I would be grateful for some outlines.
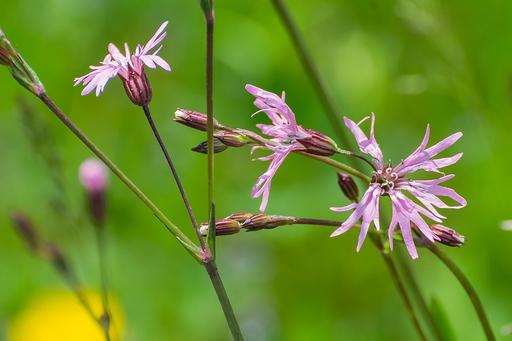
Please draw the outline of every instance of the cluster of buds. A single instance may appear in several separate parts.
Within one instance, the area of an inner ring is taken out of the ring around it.
[[[59,273],[68,278],[74,278],[68,261],[60,249],[56,244],[45,242],[41,239],[34,225],[27,216],[21,213],[12,214],[12,220],[13,226],[32,253],[50,262]]]
[[[224,151],[229,147],[235,147],[235,148],[257,143],[262,144],[269,142],[256,133],[246,130],[229,128],[222,125],[214,118],[214,152],[217,153]],[[331,156],[336,153],[339,149],[335,142],[329,137],[317,131],[310,129],[304,129],[308,133],[303,137],[297,137],[296,141],[301,145],[301,149],[305,152],[321,156]],[[181,109],[177,109],[174,120],[179,123],[194,129],[202,131],[207,131],[207,115],[196,111]],[[207,153],[207,143],[206,140],[191,150],[202,153]]]
[[[249,232],[265,229],[272,229],[281,226],[296,224],[296,218],[292,217],[276,215],[266,215],[262,213],[256,214],[241,212],[236,212],[222,219],[216,221],[216,235],[229,235],[238,233],[243,229]],[[208,223],[203,223],[200,230],[202,235],[206,236],[208,233]]]
[[[226,150],[229,147],[242,147],[252,142],[251,140],[247,135],[242,132],[238,132],[223,126],[213,117],[214,137],[214,142],[213,149],[214,153],[219,153]],[[207,115],[195,111],[183,109],[176,109],[174,121],[194,129],[202,131],[207,131]],[[193,151],[205,154],[207,154],[208,148],[208,142],[204,141],[192,149]]]
[[[41,96],[45,92],[43,84],[40,81],[37,75],[30,67],[11,44],[1,29],[0,30],[0,65],[5,65],[9,67],[12,75],[17,82],[37,96]]]

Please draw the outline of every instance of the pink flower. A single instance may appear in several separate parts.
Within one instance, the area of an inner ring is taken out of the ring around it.
[[[359,126],[367,117],[357,124],[345,117],[344,121],[355,137],[361,151],[371,157],[376,168],[369,187],[359,203],[354,203],[344,207],[331,209],[339,212],[343,211],[354,210],[349,217],[331,236],[337,236],[347,231],[361,219],[361,226],[357,250],[359,251],[365,239],[372,221],[378,231],[380,229],[379,220],[379,201],[382,196],[387,196],[391,199],[392,209],[392,218],[388,230],[388,234],[391,250],[393,246],[393,235],[397,226],[399,226],[407,249],[412,258],[418,258],[411,227],[416,226],[424,237],[433,243],[437,238],[423,217],[425,217],[440,224],[446,218],[438,212],[437,208],[448,208],[457,209],[466,206],[466,200],[452,189],[439,185],[442,183],[453,178],[453,174],[430,180],[410,180],[405,177],[409,174],[421,170],[443,174],[439,169],[446,167],[455,163],[461,158],[462,152],[448,158],[434,158],[440,153],[452,145],[463,135],[459,132],[454,134],[426,149],[429,138],[430,130],[428,125],[423,140],[418,148],[410,155],[396,166],[389,164],[385,165],[382,153],[374,135],[374,127],[375,117],[372,112],[370,135],[369,139]],[[438,196],[450,198],[460,205],[454,206],[449,206],[441,200]],[[406,191],[424,206],[422,206],[404,194]]]
[[[260,211],[264,211],[268,203],[272,180],[278,169],[291,152],[300,150],[319,155],[331,155],[336,152],[337,147],[333,140],[320,133],[311,129],[306,129],[296,123],[295,115],[285,101],[285,93],[283,92],[281,97],[252,85],[248,84],[245,88],[252,95],[256,97],[254,104],[260,110],[254,113],[265,112],[268,117],[271,121],[273,125],[261,124],[256,125],[265,135],[271,136],[270,143],[264,146],[274,154],[257,159],[261,161],[271,161],[269,167],[265,173],[259,177],[252,190],[253,199],[262,196],[262,201],[260,207]]]
[[[158,65],[165,70],[170,71],[171,69],[167,62],[157,55],[162,46],[150,53],[166,36],[164,30],[168,24],[167,20],[158,29],[151,39],[144,45],[138,44],[133,55],[132,55],[126,42],[124,45],[125,51],[124,55],[112,42],[108,46],[108,53],[100,64],[100,66],[89,66],[93,71],[85,75],[74,80],[74,87],[82,83],[85,87],[80,95],[84,96],[96,89],[96,97],[101,94],[109,80],[118,76],[122,79],[130,99],[140,105],[143,102],[148,102],[151,98],[151,92],[144,73],[144,66],[155,69]]]
[[[108,180],[108,172],[105,166],[99,161],[95,159],[86,159],[81,165],[79,171],[79,178],[82,185],[85,189],[87,193],[103,193],[106,188]]]

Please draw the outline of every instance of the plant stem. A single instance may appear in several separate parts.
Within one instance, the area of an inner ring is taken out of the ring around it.
[[[456,278],[465,290],[471,301],[473,306],[476,311],[481,324],[487,339],[492,341],[496,340],[482,303],[477,293],[462,270],[442,251],[433,244],[427,244],[427,246],[431,252],[439,258],[448,268]]]
[[[229,326],[232,336],[235,341],[242,341],[243,337],[237,320],[233,309],[218,271],[215,261],[211,259],[211,261],[204,263],[204,265],[207,271],[211,281],[214,287],[219,301],[222,307],[224,314]]]
[[[153,119],[148,105],[144,105],[143,108],[145,115],[154,135],[157,140],[160,147],[165,157],[180,193],[193,227],[194,230],[203,250],[205,249],[205,243],[200,233],[198,224],[187,196],[178,174],[171,157],[167,149],[155,124]]]
[[[345,149],[350,149],[351,145],[346,135],[331,98],[328,94],[327,88],[321,78],[318,69],[317,69],[302,37],[298,27],[294,21],[289,10],[283,0],[271,0],[274,7],[282,22],[285,27],[299,57],[306,73],[310,79],[315,90],[324,108],[326,114],[331,124],[342,143]]]
[[[416,329],[421,340],[427,341],[427,339],[423,331],[415,312],[411,301],[404,285],[401,279],[396,265],[394,261],[391,257],[386,251],[380,236],[370,235],[370,237],[373,242],[379,250],[386,264],[391,275],[393,281],[398,290],[400,295],[402,298],[407,309],[409,315]]]
[[[200,257],[202,250],[189,239],[177,226],[173,224],[159,208],[132,182],[100,149],[79,129],[51,99],[46,93],[42,93],[39,97],[43,102],[72,133],[90,150],[101,160],[105,163],[105,164],[153,213],[157,218],[165,226],[168,231],[174,235],[177,239],[196,259],[200,260]]]
[[[355,176],[359,178],[368,184],[372,179],[365,174],[351,167],[328,157],[316,155],[304,152],[298,152],[298,154],[317,160],[343,171],[351,175]]]
[[[396,254],[398,255],[398,264],[399,264],[405,279],[405,282],[408,283],[411,290],[415,298],[421,312],[425,320],[429,326],[435,338],[440,341],[443,340],[442,334],[434,318],[422,293],[418,283],[414,275],[413,271],[407,262],[408,261],[401,251],[397,250]]]
[[[211,0],[209,10],[205,12],[206,26],[206,94],[207,118],[208,164],[208,205],[209,215],[211,214],[211,210],[214,198],[214,164],[213,141],[214,128],[213,97],[213,63],[214,41],[214,26],[215,22],[213,6],[213,0]]]
[[[106,259],[106,229],[103,223],[100,223],[100,225],[95,227],[97,243],[99,263],[100,272],[101,290],[102,302],[104,314],[100,319],[103,324],[104,322],[103,328],[105,329],[105,333],[108,341],[110,338],[110,329],[112,321],[112,316],[109,302],[108,293],[108,283]]]

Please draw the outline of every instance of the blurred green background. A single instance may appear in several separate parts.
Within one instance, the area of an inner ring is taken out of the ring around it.
[[[464,151],[464,158],[448,170],[458,175],[451,183],[470,203],[464,210],[444,211],[449,225],[467,237],[465,247],[446,250],[466,272],[481,296],[498,337],[501,327],[512,322],[512,233],[499,229],[500,221],[512,218],[510,195],[511,135],[512,1],[403,0],[399,1],[295,0],[288,2],[341,114],[357,120],[373,111],[377,114],[376,134],[386,156],[397,162],[418,146],[427,123],[431,123],[433,143],[458,130],[465,135],[450,151]],[[50,95],[105,152],[113,158],[168,215],[192,237],[185,210],[141,110],[130,103],[118,79],[111,81],[103,95],[80,97],[80,89],[71,87],[73,78],[86,73],[88,65],[97,64],[105,55],[107,42],[145,43],[162,21],[171,20],[161,56],[171,63],[174,72],[147,71],[155,92],[151,110],[170,148],[196,212],[203,222],[206,218],[206,157],[190,152],[191,147],[204,140],[204,135],[170,121],[176,107],[204,110],[204,23],[197,1],[73,0],[5,0],[1,4],[0,24],[5,33],[38,73]],[[376,249],[368,241],[359,254],[355,254],[356,231],[331,240],[329,228],[299,227],[233,235],[218,240],[220,270],[248,340],[409,340],[417,338],[403,304]],[[98,289],[97,261],[92,230],[85,217],[83,195],[77,179],[77,167],[90,153],[32,96],[18,86],[4,67],[0,71],[0,158],[0,335],[5,334],[10,324],[41,290],[65,287],[49,266],[30,255],[10,226],[9,215],[14,210],[22,210],[31,215],[47,238],[62,244],[85,284]],[[207,275],[117,179],[112,179],[109,194],[109,261],[112,291],[119,301],[126,319],[125,340],[227,340],[228,331]],[[215,72],[215,116],[227,125],[249,128],[267,119],[263,116],[249,118],[256,109],[242,87],[248,82],[276,92],[286,89],[288,101],[302,124],[334,136],[320,104],[269,1],[216,1]],[[337,186],[335,172],[326,166],[294,155],[287,160],[274,179],[268,213],[342,219],[327,208],[347,204]],[[457,340],[481,340],[485,338],[467,297],[451,274],[430,254],[421,249],[419,260],[410,262],[428,299],[436,298],[449,318]],[[268,164],[252,161],[247,149],[232,149],[216,157],[216,200],[219,217],[235,211],[257,211],[260,201],[250,199],[250,188]],[[64,217],[51,208],[58,193],[43,162],[34,153],[24,132],[17,104],[21,96],[49,128],[63,163],[62,181],[66,189]],[[69,223],[69,216],[79,219],[75,226]]]

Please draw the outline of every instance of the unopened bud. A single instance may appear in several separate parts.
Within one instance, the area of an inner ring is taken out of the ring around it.
[[[140,106],[144,106],[148,105],[151,101],[152,97],[152,90],[149,82],[143,70],[140,75],[134,70],[130,66],[127,79],[120,75],[127,95],[134,104]]]
[[[0,64],[5,65],[9,67],[12,75],[18,83],[37,96],[44,94],[44,87],[37,75],[30,67],[21,56],[13,47],[1,29],[0,30]]]
[[[244,212],[236,212],[226,217],[225,219],[229,219],[237,221],[241,223],[243,223],[248,219],[254,215],[252,213]]]
[[[317,131],[310,129],[306,129],[309,135],[308,137],[301,138],[296,141],[300,142],[306,149],[307,153],[323,156],[329,156],[333,155],[337,152],[338,148],[337,144],[329,137]]]
[[[183,109],[178,108],[175,113],[175,121],[182,124],[195,129],[203,131],[207,131],[207,115],[199,112]],[[218,128],[219,124],[217,120],[213,117],[214,128]]]
[[[279,226],[288,225],[295,223],[295,218],[291,217],[282,216],[274,215],[266,215],[261,213],[252,216],[248,219],[242,224],[242,228],[244,228],[250,231],[255,231],[263,229],[271,229]]]
[[[81,164],[79,172],[79,178],[87,194],[89,213],[93,222],[97,226],[102,226],[105,218],[105,192],[108,181],[108,173],[106,167],[99,161],[95,159],[88,159]]]
[[[431,225],[431,230],[434,235],[434,240],[435,240],[445,245],[455,247],[459,247],[463,245],[465,241],[465,237],[461,235],[454,230],[450,228],[437,224]]]
[[[12,216],[12,221],[14,226],[16,230],[25,242],[30,250],[33,252],[38,252],[40,245],[40,239],[32,223],[28,218],[28,217],[21,213],[17,213]]]
[[[337,172],[337,174],[339,186],[347,198],[353,202],[357,202],[359,198],[359,193],[358,188],[355,182],[352,177],[346,174]]]
[[[216,222],[216,235],[229,235],[238,233],[241,229],[241,225],[238,221],[230,219],[225,218]],[[207,223],[203,223],[200,228],[200,232],[203,236],[207,236],[208,234],[209,225]]]
[[[215,132],[214,136],[224,144],[231,147],[240,147],[245,146],[248,142],[249,144],[249,139],[243,135],[235,132],[223,130],[222,130]]]
[[[214,143],[213,152],[215,153],[219,153],[225,151],[228,147],[218,139],[214,137],[213,141]],[[190,150],[200,153],[205,154],[209,153],[208,152],[208,141],[204,141],[195,147]]]
[[[59,272],[67,276],[69,276],[71,273],[68,261],[67,260],[59,248],[54,244],[46,244],[46,254],[48,259]]]

